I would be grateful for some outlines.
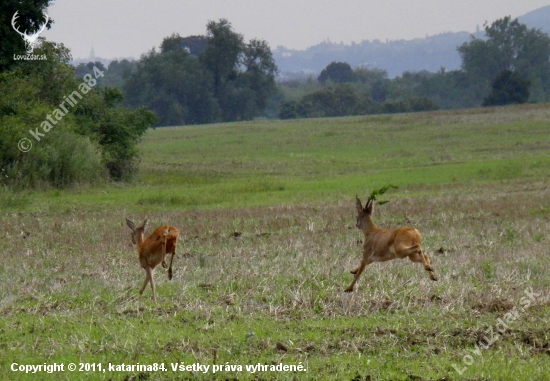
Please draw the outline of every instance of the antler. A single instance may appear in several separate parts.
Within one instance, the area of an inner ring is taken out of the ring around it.
[[[16,26],[16,21],[19,16],[17,10],[13,16],[11,21],[12,26],[16,32],[22,36],[27,46],[27,53],[31,53],[34,47],[35,42],[38,37],[44,30],[47,26],[49,20],[49,16],[45,13],[43,13],[46,19],[44,23],[41,26],[39,30],[31,34],[27,34],[27,29],[24,33],[19,31],[19,30]]]
[[[24,33],[23,33],[19,31],[15,24],[16,19],[20,16],[18,16],[18,11],[16,11],[12,18],[11,24],[15,31],[19,34],[24,37],[26,36],[26,29]]]
[[[44,22],[39,31],[36,32],[32,35],[37,35],[42,33],[47,26],[48,20],[49,22],[49,18],[48,14],[44,13],[43,14],[46,18],[45,22]]]
[[[367,200],[366,205],[366,206],[370,204],[372,204],[372,202],[376,200],[376,195],[377,195],[376,191],[372,191]]]
[[[377,190],[373,190],[369,196],[367,203],[367,205],[372,204],[372,202],[377,201],[379,205],[383,205],[389,201],[379,201],[377,200],[377,196],[382,195],[391,188],[398,189],[398,186],[392,185],[394,184],[389,184]]]

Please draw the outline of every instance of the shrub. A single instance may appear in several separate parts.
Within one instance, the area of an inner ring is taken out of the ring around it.
[[[530,93],[529,89],[530,87],[530,81],[524,78],[518,72],[507,70],[502,70],[494,79],[491,86],[491,93],[483,100],[483,106],[490,106],[512,104],[520,104],[524,103],[528,100]]]

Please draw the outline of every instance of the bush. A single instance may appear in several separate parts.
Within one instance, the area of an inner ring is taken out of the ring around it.
[[[298,102],[292,100],[290,101],[286,101],[282,102],[280,106],[279,117],[281,119],[296,119],[300,117],[300,116],[298,112]]]
[[[119,90],[112,88],[91,90],[97,82],[90,76],[84,83],[75,77],[73,68],[66,62],[70,56],[64,47],[42,41],[42,46],[36,49],[36,54],[47,51],[48,61],[23,62],[12,72],[0,73],[0,171],[2,184],[20,188],[49,186],[66,187],[75,184],[91,183],[111,177],[116,180],[128,179],[137,169],[138,155],[137,144],[147,128],[157,122],[156,116],[151,112],[142,108],[134,110],[117,106],[123,98]],[[77,103],[67,102],[67,96],[77,89],[85,88],[86,83],[90,90],[81,92],[81,98],[76,97]]]
[[[426,97],[415,97],[413,98],[406,99],[395,101],[389,101],[384,103],[383,106],[384,112],[389,113],[401,113],[410,112],[431,111],[438,110],[439,108],[438,104]]]
[[[494,79],[491,86],[491,93],[483,100],[483,106],[491,106],[511,104],[520,104],[524,103],[528,100],[530,93],[529,89],[530,85],[530,81],[524,78],[518,72],[507,70],[502,70]]]
[[[439,109],[439,105],[437,103],[426,97],[417,97],[409,99],[410,111],[414,112],[427,111],[432,111],[437,110]]]

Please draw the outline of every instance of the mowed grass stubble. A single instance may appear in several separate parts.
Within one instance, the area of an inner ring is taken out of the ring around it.
[[[150,131],[144,140],[141,179],[135,183],[65,191],[5,192],[0,199],[3,254],[0,288],[0,377],[8,379],[33,379],[37,376],[11,372],[11,364],[73,363],[166,363],[167,372],[40,374],[41,379],[227,379],[451,379],[491,380],[548,379],[549,353],[549,268],[548,249],[550,221],[549,181],[550,111],[547,105],[494,109],[384,116],[202,126]],[[421,232],[439,281],[429,281],[421,265],[406,260],[368,265],[352,294],[343,293],[361,256],[362,233],[355,228],[355,195],[363,196],[389,182],[401,186],[387,195],[390,203],[375,208],[373,219],[381,227],[415,226]],[[141,222],[148,217],[151,228],[164,224],[175,225],[181,233],[172,282],[160,267],[156,269],[158,303],[154,305],[149,287],[139,301],[135,299],[144,276],[123,217]],[[226,372],[211,374],[171,372],[169,363],[206,364],[307,364],[307,373],[268,373]],[[526,290],[538,296],[501,332],[496,329],[499,319],[518,308]],[[485,349],[479,346],[492,332],[499,338]]]

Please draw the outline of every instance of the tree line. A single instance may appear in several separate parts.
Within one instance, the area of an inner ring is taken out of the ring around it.
[[[125,104],[131,107],[142,105],[154,111],[160,118],[159,125],[176,125],[248,120],[258,117],[282,119],[409,112],[464,108],[530,102],[550,102],[550,37],[537,29],[529,29],[517,20],[506,17],[485,25],[485,38],[472,38],[457,48],[462,60],[462,69],[449,71],[442,68],[437,72],[406,72],[391,80],[385,70],[361,67],[353,68],[346,62],[332,62],[316,77],[274,82],[277,69],[266,41],[253,40],[245,44],[241,35],[235,32],[227,20],[207,23],[207,35],[183,37],[176,34],[164,39],[159,51],[152,50],[137,61],[113,61],[109,65],[104,83],[121,89],[125,96]],[[77,66],[77,74],[81,76],[91,71],[92,63]]]
[[[234,31],[230,22],[224,18],[217,21],[211,21],[206,25],[207,32],[205,36],[180,37],[177,33],[165,38],[160,45],[160,50],[153,49],[134,62],[126,60],[111,62],[106,70],[106,77],[102,84],[109,86],[117,86],[125,94],[125,103],[130,107],[144,106],[153,111],[159,116],[159,126],[195,124],[249,120],[264,114],[270,100],[276,93],[275,75],[278,71],[269,46],[266,41],[255,39],[245,42],[242,35]],[[77,77],[91,72],[91,68],[99,63],[88,63],[77,66]]]
[[[208,21],[205,35],[182,37],[176,34],[166,37],[158,49],[152,49],[136,61],[112,61],[107,68],[97,61],[72,67],[70,51],[61,44],[41,39],[34,54],[47,56],[47,60],[36,61],[14,60],[12,56],[25,53],[24,41],[9,28],[11,15],[19,10],[21,28],[36,29],[43,23],[42,14],[52,0],[5,0],[0,8],[0,184],[23,187],[47,185],[61,187],[103,180],[124,180],[132,178],[139,162],[138,142],[149,127],[249,120],[259,117],[278,118],[301,118],[407,112],[550,101],[550,36],[507,17],[485,26],[485,38],[473,38],[457,48],[463,62],[460,70],[410,73],[391,79],[383,69],[355,68],[344,62],[331,62],[317,77],[276,83],[277,68],[267,42],[256,39],[245,42],[243,36],[235,31],[229,20]],[[99,83],[77,99],[70,95],[92,81]],[[26,150],[21,144],[26,139],[33,143],[32,149]],[[49,20],[47,26],[51,27],[55,21]]]
[[[550,37],[537,29],[530,29],[516,20],[506,17],[485,26],[485,38],[473,38],[457,48],[462,60],[461,70],[447,71],[443,68],[435,73],[424,71],[414,73],[406,72],[400,77],[389,79],[385,70],[358,67],[353,69],[346,62],[332,62],[315,79],[287,81],[278,85],[284,94],[279,116],[283,118],[315,117],[423,111],[500,105],[530,102],[550,102]]]

